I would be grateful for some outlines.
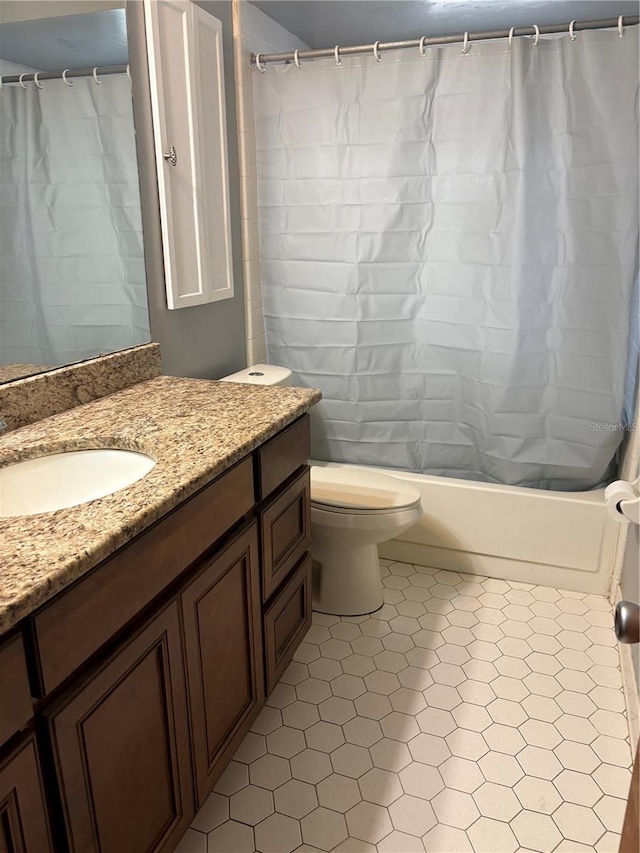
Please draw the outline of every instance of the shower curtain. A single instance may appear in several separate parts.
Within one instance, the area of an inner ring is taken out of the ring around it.
[[[0,363],[25,362],[42,365],[58,365],[149,341],[149,331],[137,167],[130,84],[126,75],[103,77],[98,85],[92,78],[75,78],[71,88],[62,80],[42,81],[42,91],[33,84],[5,86],[0,94],[0,182],[2,189],[0,263]]]
[[[254,78],[259,191],[261,265],[268,360],[292,368],[299,383],[321,388],[324,398],[313,418],[313,452],[316,458],[503,483],[572,490],[589,489],[604,480],[623,435],[622,416],[629,333],[631,289],[638,261],[638,29],[630,27],[621,39],[616,32],[596,31],[558,38],[473,43],[467,55],[456,46],[384,53],[380,62],[369,55],[302,63],[302,68],[270,65]]]

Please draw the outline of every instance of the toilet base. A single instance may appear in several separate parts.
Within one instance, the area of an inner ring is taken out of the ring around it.
[[[383,590],[377,546],[369,544],[353,548],[335,547],[312,543],[311,553],[315,564],[313,574],[313,610],[329,614],[344,616],[366,615],[380,609],[383,604]]]

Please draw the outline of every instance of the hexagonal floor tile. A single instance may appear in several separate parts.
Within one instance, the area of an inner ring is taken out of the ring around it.
[[[348,829],[350,836],[374,844],[380,841],[393,830],[389,814],[386,808],[366,801],[362,801],[350,809],[345,815]]]
[[[367,749],[351,744],[344,744],[334,751],[330,757],[335,772],[355,779],[357,779],[373,767],[370,754]]]
[[[251,825],[255,825],[271,814],[274,810],[273,794],[269,791],[253,785],[249,785],[231,796],[229,805],[230,809],[230,818],[239,822]]]
[[[289,761],[280,757],[272,755],[266,755],[249,765],[249,776],[251,783],[260,787],[272,790],[278,787],[291,778],[291,772]]]
[[[332,766],[330,760],[329,755],[323,752],[312,749],[307,749],[292,758],[290,762],[291,772],[293,778],[313,784],[316,784],[332,773]]]
[[[514,787],[514,791],[524,809],[545,814],[552,814],[558,806],[562,803],[562,799],[553,783],[548,781],[528,776],[521,779]],[[554,782],[557,786],[558,776]]]
[[[503,821],[508,823],[520,811],[522,807],[518,799],[510,788],[491,782],[486,782],[473,793],[473,798],[479,810],[481,815]]]
[[[461,829],[467,829],[481,816],[471,795],[450,789],[445,789],[436,796],[432,802],[433,809],[439,822]]]
[[[514,853],[518,848],[518,841],[507,824],[485,817],[481,817],[467,830],[467,834],[473,846],[474,853],[495,853],[499,851],[503,853]]]
[[[207,843],[210,848],[214,850],[236,851],[236,853],[251,853],[255,850],[254,839],[254,830],[250,827],[234,821],[227,821],[207,835],[208,839]]]
[[[274,791],[274,802],[276,811],[293,818],[300,819],[318,806],[318,799],[316,795],[316,788],[312,785],[298,780],[292,779]]]
[[[411,762],[412,758],[406,744],[384,738],[371,747],[369,751],[372,760],[375,767],[394,772],[398,772]]]
[[[432,806],[425,800],[408,794],[404,794],[390,805],[388,810],[395,829],[408,834],[418,836],[424,835],[437,823]]]
[[[523,810],[510,822],[510,827],[522,847],[542,853],[551,853],[562,839],[562,835],[550,816],[530,811]]]
[[[298,821],[281,814],[276,813],[267,818],[255,827],[255,840],[256,850],[260,853],[290,853],[300,845],[302,838]],[[235,848],[225,848],[221,847],[217,849],[235,850]]]
[[[477,763],[464,758],[453,756],[439,766],[440,773],[447,787],[467,793],[472,793],[485,783],[485,779]],[[414,793],[409,790],[408,793]]]
[[[379,721],[357,716],[342,726],[346,742],[365,747],[371,746],[383,737],[382,730]]]
[[[442,824],[437,824],[430,831],[423,836],[422,842],[427,853],[474,853],[471,843],[467,834],[462,830]],[[486,853],[495,853],[495,851],[503,848],[494,846],[491,851],[486,850]],[[482,847],[478,846],[475,851],[482,851]]]
[[[303,839],[306,844],[324,850],[331,850],[348,837],[346,822],[343,815],[320,806],[302,819],[300,823]]]
[[[343,813],[347,811],[355,805],[361,800],[361,796],[357,781],[351,778],[337,774],[332,774],[319,783],[316,788],[319,804],[324,807]]]
[[[587,807],[564,802],[554,814],[554,820],[565,838],[588,845],[594,845],[599,838],[604,834],[605,828],[594,811]]]
[[[344,736],[340,726],[330,722],[322,721],[315,724],[305,731],[305,734],[307,746],[318,751],[327,752],[331,752],[345,742]]]
[[[435,767],[418,762],[413,762],[398,773],[402,788],[406,794],[426,800],[430,800],[445,787],[442,776]]]
[[[383,806],[387,806],[404,793],[397,774],[389,771],[374,767],[362,776],[358,781],[359,788],[363,799],[370,802]]]

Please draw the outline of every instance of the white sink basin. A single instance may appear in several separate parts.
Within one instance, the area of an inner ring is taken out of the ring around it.
[[[40,457],[20,462],[0,468],[0,518],[39,514],[79,505],[113,493],[135,482],[145,476],[156,464],[152,458],[142,453],[125,450],[98,449],[65,452]]]

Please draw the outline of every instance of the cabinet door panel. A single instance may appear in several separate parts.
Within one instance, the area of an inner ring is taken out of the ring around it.
[[[199,804],[203,801],[258,710],[263,698],[262,657],[256,522],[235,538],[224,551],[208,562],[181,595],[187,664],[197,797]]]
[[[0,853],[49,853],[53,850],[50,839],[42,784],[36,750],[35,739],[32,734],[21,746],[16,749],[0,767]]]
[[[55,759],[72,850],[106,853],[142,853],[172,850],[188,825],[193,813],[186,700],[177,603],[174,601],[149,622],[135,637],[118,649],[101,669],[49,712]]]
[[[300,563],[266,611],[264,617],[265,646],[267,694],[271,693],[282,675],[297,648],[310,628],[312,619],[311,558],[307,555]]]
[[[282,492],[261,510],[260,517],[262,560],[262,588],[263,602],[267,601],[296,565],[311,543],[310,503],[310,471],[306,466],[302,473]]]

